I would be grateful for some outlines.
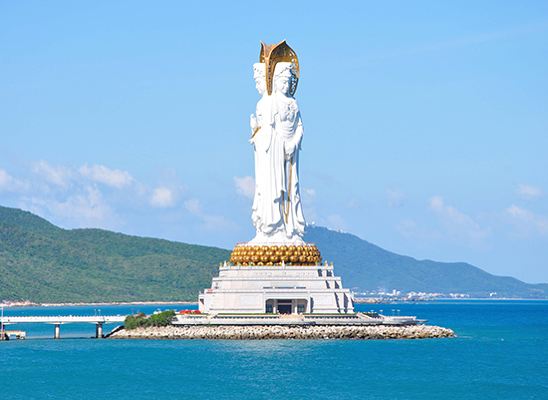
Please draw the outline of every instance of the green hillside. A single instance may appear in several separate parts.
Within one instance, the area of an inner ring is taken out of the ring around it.
[[[210,286],[212,276],[216,275],[219,262],[229,259],[229,251],[217,248],[173,242],[158,239],[137,237],[96,229],[64,230],[33,214],[16,209],[0,207],[0,300],[30,300],[36,302],[100,302],[123,301],[169,301],[196,300],[199,290]],[[318,245],[325,259],[335,262],[337,275],[342,276],[345,286],[361,291],[378,289],[451,293],[457,292],[485,298],[493,291],[499,296],[541,298],[548,298],[548,284],[531,285],[513,278],[495,276],[467,263],[443,263],[427,260],[420,260],[392,253],[350,234],[335,232],[324,228],[308,227],[305,239]]]
[[[199,289],[209,286],[220,261],[228,259],[229,251],[217,248],[179,243],[163,240],[130,236],[97,229],[63,230],[30,213],[15,209],[0,207],[0,299],[27,300],[38,302],[144,301],[149,300],[196,300]]]

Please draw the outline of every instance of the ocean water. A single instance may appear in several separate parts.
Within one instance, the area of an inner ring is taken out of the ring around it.
[[[49,326],[19,325],[30,335],[26,341],[0,342],[0,399],[387,399],[548,399],[548,301],[439,301],[437,302],[370,305],[360,305],[361,310],[383,310],[385,314],[416,315],[434,324],[453,328],[459,336],[453,339],[357,341],[349,340],[289,341],[137,340],[84,340],[94,334],[94,325],[62,325],[62,340],[52,340],[53,328]],[[105,314],[124,314],[137,310],[150,312],[159,306],[109,306],[105,307],[24,308],[6,310],[11,314],[87,314],[97,312]]]

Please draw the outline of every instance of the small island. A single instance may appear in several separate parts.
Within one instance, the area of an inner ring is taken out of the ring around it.
[[[114,339],[214,339],[237,340],[298,339],[359,339],[363,340],[382,339],[417,339],[454,337],[455,333],[450,329],[437,326],[425,325],[414,319],[406,317],[389,317],[378,315],[367,315],[359,313],[345,320],[335,316],[277,315],[209,316],[198,313],[188,312],[177,314],[173,311],[165,311],[147,317],[144,313],[127,317],[123,326],[113,331],[108,337]]]
[[[364,340],[379,339],[412,339],[445,338],[454,337],[455,333],[451,329],[435,326],[422,325],[410,326],[284,326],[267,325],[263,326],[178,326],[171,325],[163,327],[142,327],[131,330],[123,329],[113,333],[109,338],[116,339],[234,339],[238,340],[277,339],[360,339]]]

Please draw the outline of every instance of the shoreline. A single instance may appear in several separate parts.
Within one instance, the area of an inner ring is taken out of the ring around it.
[[[7,308],[14,307],[24,308],[25,307],[61,307],[84,306],[107,306],[130,305],[197,305],[198,301],[132,301],[128,302],[124,301],[118,302],[72,302],[50,303],[43,303],[27,301],[7,301],[0,304]],[[443,302],[452,301],[458,302],[473,301],[548,301],[548,298],[544,299],[534,298],[536,299],[526,298],[464,298],[460,299],[448,298],[443,298],[424,300],[395,300],[386,299],[379,301],[364,301],[358,298],[356,304],[382,304],[413,303]]]
[[[178,304],[185,305],[197,305],[198,303],[194,301],[143,301],[121,302],[76,302],[54,303],[40,303],[28,302],[7,302],[2,304],[7,308],[14,307],[61,307],[84,306],[107,306],[130,305],[174,305]]]
[[[472,301],[548,301],[548,298],[506,298],[502,297],[498,298],[483,298],[479,297],[461,298],[456,298],[444,297],[429,299],[397,299],[381,298],[383,299],[375,298],[355,298],[355,302],[359,304],[383,304],[406,303],[417,303],[440,302],[446,302],[453,301],[457,302]]]
[[[420,339],[449,338],[456,337],[455,332],[450,329],[432,325],[412,325],[398,326],[376,325],[372,326],[354,325],[314,325],[310,326],[296,325],[289,326],[273,325],[265,325],[243,326],[239,325],[223,326],[214,325],[198,326],[178,326],[171,325],[163,327],[142,327],[130,330],[121,329],[111,333],[107,338],[121,340],[126,339],[171,340],[199,339],[228,340],[260,340],[281,339],[304,340],[333,339],[370,340],[401,339]]]

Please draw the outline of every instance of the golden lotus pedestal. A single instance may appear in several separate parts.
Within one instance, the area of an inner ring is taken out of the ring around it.
[[[237,244],[233,250],[229,261],[234,265],[241,266],[268,266],[291,265],[296,265],[307,266],[318,265],[322,262],[320,251],[314,244],[294,245],[261,245]]]
[[[246,243],[235,245],[229,261],[220,264],[218,276],[213,277],[211,285],[198,296],[199,309],[202,313],[210,315],[228,315],[241,316],[247,314],[251,315],[302,314],[337,314],[354,315],[353,296],[349,289],[344,288],[340,277],[335,275],[332,263],[323,262],[320,252],[314,244],[291,245],[285,244],[268,244],[262,245]]]

